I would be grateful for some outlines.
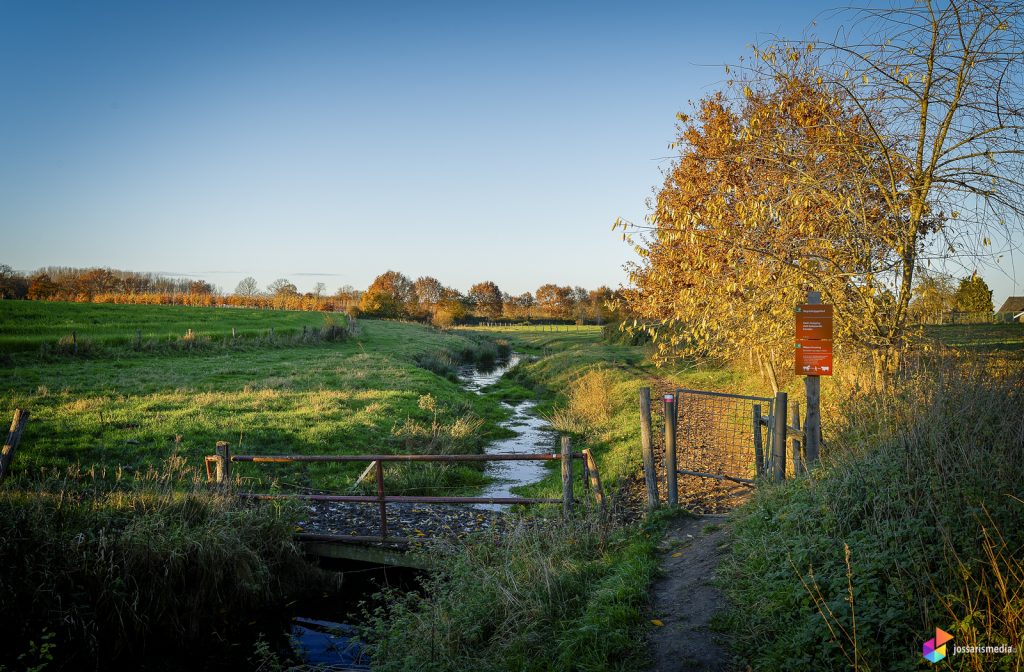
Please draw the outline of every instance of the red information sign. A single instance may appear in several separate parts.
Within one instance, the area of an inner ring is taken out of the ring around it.
[[[831,340],[833,336],[833,315],[832,306],[816,305],[804,305],[797,308],[796,317],[796,340],[806,339],[817,340]]]
[[[795,354],[795,370],[798,375],[813,376],[832,375],[833,355],[832,342],[821,340],[797,340]]]
[[[833,335],[833,307],[829,305],[815,304],[803,304],[796,308],[796,328],[795,371],[797,375],[811,376],[832,375],[833,365],[832,339]]]

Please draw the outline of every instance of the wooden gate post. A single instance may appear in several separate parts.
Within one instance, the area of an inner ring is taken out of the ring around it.
[[[678,476],[677,471],[676,448],[676,400],[673,394],[667,394],[663,397],[665,420],[665,462],[667,485],[667,500],[669,506],[676,506],[678,502],[677,482]]]
[[[571,515],[573,504],[572,458],[570,437],[566,436],[561,436],[561,465],[563,496],[563,515],[567,518]]]
[[[658,508],[660,503],[657,485],[656,469],[655,462],[651,429],[651,410],[650,387],[642,387],[640,391],[640,412],[642,455],[644,472],[647,491],[648,508],[652,510]]]
[[[7,440],[0,451],[0,481],[1,483],[8,473],[16,450],[20,442],[22,434],[30,414],[27,410],[19,409],[15,409]]]
[[[753,404],[753,439],[755,459],[755,473],[758,478],[764,475],[764,460],[762,438],[762,425],[761,404]]]
[[[774,404],[774,417],[772,446],[773,476],[775,481],[783,481],[785,477],[787,429],[787,411],[788,397],[786,392],[778,392],[775,397]]]
[[[801,439],[800,435],[801,427],[800,411],[799,402],[794,401],[791,405],[792,423],[792,427],[795,433],[790,446],[792,453],[792,457],[795,477],[807,471],[807,465],[802,462],[801,455]],[[802,440],[806,443],[806,436]]]

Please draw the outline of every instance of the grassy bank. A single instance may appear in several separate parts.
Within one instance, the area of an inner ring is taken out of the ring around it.
[[[1024,645],[1024,626],[1020,610],[1024,589],[1024,381],[1020,373],[999,380],[979,370],[949,364],[927,379],[901,381],[893,393],[853,395],[845,402],[825,466],[812,477],[761,488],[735,518],[733,552],[721,579],[736,608],[729,624],[739,650],[757,670],[870,670],[915,669],[924,664],[920,648],[937,626],[953,634],[956,646]],[[962,670],[1015,670],[1020,668],[1020,655],[955,655],[948,663]]]
[[[225,643],[253,637],[266,610],[280,609],[290,595],[325,581],[306,563],[291,537],[299,510],[285,507],[240,507],[236,501],[199,488],[196,471],[177,457],[143,475],[113,484],[83,474],[0,491],[0,621],[6,644],[0,651],[0,669],[179,669],[185,665],[199,670],[244,662],[244,652]]]
[[[438,569],[424,585],[424,592],[396,597],[389,608],[378,612],[370,627],[375,670],[585,670],[634,669],[642,660],[643,605],[647,602],[647,588],[655,573],[654,547],[659,534],[655,523],[642,528],[616,529],[590,518],[568,522],[550,521],[542,526],[524,525],[503,535],[478,537],[441,560]]]

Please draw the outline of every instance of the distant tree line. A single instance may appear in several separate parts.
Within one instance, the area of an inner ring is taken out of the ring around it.
[[[224,293],[206,281],[103,268],[45,267],[26,275],[0,263],[0,298],[58,301],[158,305],[231,306],[296,310],[339,311],[370,317],[418,320],[444,326],[484,320],[551,320],[601,324],[624,320],[622,291],[603,286],[593,290],[547,283],[530,292],[514,295],[503,292],[494,281],[484,281],[474,284],[465,294],[429,276],[412,279],[397,271],[388,271],[376,277],[365,291],[347,285],[328,295],[324,283],[317,283],[312,292],[301,293],[295,284],[285,278],[277,279],[263,289],[253,277],[245,277],[231,293]]]
[[[414,281],[400,272],[388,271],[376,278],[364,292],[349,292],[344,298],[352,312],[366,316],[420,320],[443,326],[481,320],[499,320],[518,321],[553,320],[600,324],[623,320],[622,291],[603,286],[591,291],[581,287],[561,286],[549,283],[541,285],[536,291],[514,295],[504,292],[492,281],[483,281],[475,284],[464,294],[430,276],[423,276]]]

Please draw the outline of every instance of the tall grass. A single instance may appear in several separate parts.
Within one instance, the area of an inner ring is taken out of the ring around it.
[[[265,607],[283,604],[284,596],[311,584],[318,575],[305,561],[291,539],[297,513],[286,507],[242,507],[233,500],[195,485],[199,475],[174,457],[161,468],[113,483],[70,468],[60,478],[17,489],[0,489],[0,623],[6,645],[0,648],[0,665],[14,665],[38,637],[50,633],[56,660],[62,665],[85,669],[135,664],[149,656],[223,650],[225,640],[246,629]]]
[[[558,431],[578,435],[582,435],[605,427],[611,418],[615,410],[612,392],[615,382],[609,372],[601,367],[588,371],[570,382],[566,394],[565,404],[555,408],[548,419],[552,426]]]
[[[910,669],[919,664],[921,644],[937,626],[952,633],[958,645],[1024,644],[1020,613],[1024,547],[1024,374],[995,378],[974,367],[951,364],[895,386],[895,392],[854,393],[843,402],[840,417],[847,419],[826,451],[826,465],[811,478],[760,489],[736,520],[731,558],[725,566],[723,582],[737,608],[732,628],[740,651],[747,652],[755,670]],[[1020,663],[996,656],[952,658],[957,669],[1013,669]]]
[[[376,670],[517,670],[588,670],[625,668],[642,661],[642,607],[647,601],[647,587],[656,572],[651,528],[644,535],[611,530],[598,520],[577,519],[569,522],[548,520],[543,524],[524,523],[502,534],[481,534],[458,551],[439,558],[437,571],[424,583],[423,592],[390,596],[390,604],[370,615],[367,631]]]

